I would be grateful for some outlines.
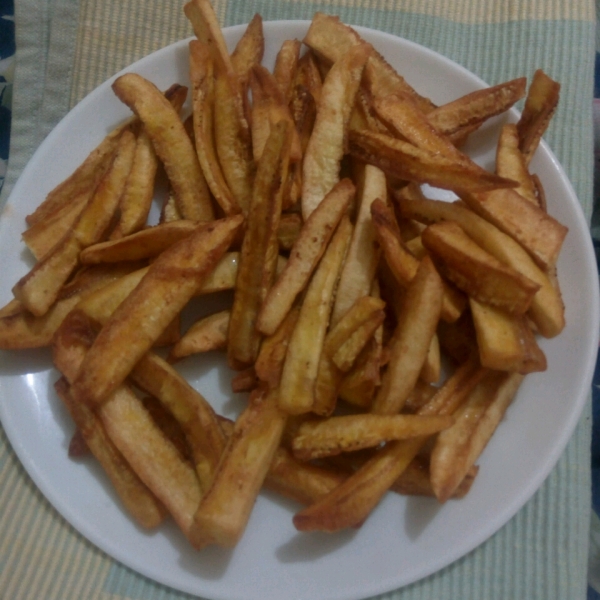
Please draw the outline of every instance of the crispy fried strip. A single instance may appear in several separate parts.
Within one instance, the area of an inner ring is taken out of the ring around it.
[[[237,420],[212,484],[199,505],[195,514],[190,538],[195,548],[201,548],[209,544],[216,544],[227,547],[234,546],[244,532],[251,511],[267,473],[273,457],[278,447],[286,420],[286,416],[277,406],[278,388],[270,391],[258,391],[251,396],[248,406]]]
[[[458,193],[482,191],[508,187],[514,187],[515,183],[485,170],[474,163],[467,164],[419,148],[389,135],[364,130],[360,131],[351,130],[349,136],[349,150],[351,155],[365,162],[375,165],[394,178],[428,184]]]
[[[335,416],[322,420],[309,420],[302,423],[292,442],[293,453],[296,458],[306,461],[347,452],[376,447],[384,442],[434,434],[452,425],[454,421],[451,416],[391,415],[358,414],[356,415]]]
[[[193,232],[197,227],[196,222],[185,220],[179,220],[169,223],[156,225],[117,239],[98,243],[88,247],[80,252],[80,263],[85,264],[116,263],[126,261],[136,261],[156,256],[177,242]]]
[[[74,402],[71,396],[67,380],[63,377],[56,382],[54,387],[58,395],[64,403],[83,438],[86,445],[101,465],[126,509],[139,525],[145,528],[155,528],[164,520],[165,510],[156,497],[139,478],[113,443],[104,428],[100,419],[84,404]]]
[[[227,335],[230,319],[230,310],[227,309],[203,318],[195,322],[172,348],[169,354],[168,360],[172,362],[193,354],[206,352],[214,350],[224,350],[227,346]]]
[[[72,392],[75,399],[87,403],[92,406],[101,404],[106,398],[125,378],[137,362],[148,350],[161,333],[200,287],[207,276],[226,251],[243,220],[239,215],[199,226],[197,231],[163,253],[150,267],[147,273],[134,290],[119,306],[102,329],[86,357],[80,373],[74,382]]]
[[[310,411],[314,402],[314,389],[319,367],[320,358],[331,311],[334,291],[352,231],[352,226],[347,217],[343,217],[309,285],[300,310],[300,314],[289,343],[281,377],[279,401],[280,408],[288,414],[300,414]]]
[[[452,494],[466,475],[485,447],[515,395],[523,379],[523,375],[490,372],[473,391],[468,400],[455,414],[456,420],[455,424],[439,435],[432,453],[430,466],[432,487],[440,502],[445,502]]]
[[[560,84],[552,79],[540,69],[535,72],[528,91],[523,112],[517,126],[520,141],[519,147],[528,165],[558,105],[560,89]]]
[[[534,262],[524,249],[506,234],[465,207],[458,204],[429,200],[403,200],[400,204],[401,211],[404,216],[428,223],[446,220],[454,220],[464,229],[467,234],[492,255],[505,264],[510,266],[541,286],[534,297],[528,313],[537,326],[539,332],[545,337],[555,337],[564,327],[565,323],[563,303],[559,293],[548,277]]]
[[[264,44],[263,21],[261,15],[257,13],[252,18],[230,57],[233,69],[242,80],[247,80],[249,72],[253,66],[262,62],[264,51]]]
[[[214,92],[213,61],[209,46],[197,40],[192,40],[189,45],[190,55],[190,79],[192,86],[192,104],[194,139],[197,156],[207,183],[215,199],[226,215],[236,214],[241,210],[226,182],[217,157],[214,138]]]
[[[484,121],[507,110],[519,100],[525,96],[526,88],[526,78],[522,77],[467,94],[453,101],[438,107],[426,114],[429,121],[440,133],[452,136],[466,129],[470,132],[481,125]]]
[[[336,227],[354,196],[355,187],[349,179],[343,179],[331,190],[304,224],[290,254],[290,259],[266,297],[258,317],[257,329],[266,335],[272,335],[279,326],[289,311],[296,297],[305,287]]]
[[[79,252],[84,248],[97,242],[108,226],[118,205],[125,181],[131,167],[135,145],[135,136],[129,131],[124,131],[119,141],[119,148],[111,166],[98,186],[94,194],[80,214],[74,226],[60,242],[35,265],[31,271],[17,282],[13,289],[13,293],[31,313],[38,316],[45,314],[55,301],[62,286],[73,272],[79,263]]]
[[[118,78],[112,85],[115,94],[136,113],[143,123],[156,151],[157,156],[161,159],[175,193],[177,207],[184,218],[196,221],[209,221],[215,218],[207,186],[194,149],[176,110],[153,83],[134,73],[128,73]]]
[[[425,257],[421,262],[416,275],[406,291],[398,322],[391,343],[389,366],[383,376],[382,384],[371,409],[375,414],[394,414],[400,411],[417,380],[426,358],[440,315],[442,299],[442,281],[429,257]]]
[[[259,162],[240,257],[233,303],[231,311],[227,349],[229,366],[236,369],[248,367],[255,362],[260,346],[261,336],[256,327],[258,312],[276,276],[276,268],[278,253],[278,244],[277,235],[282,204],[283,184],[286,178],[290,155],[292,124],[285,120],[281,120],[273,128]]]
[[[364,66],[369,54],[369,48],[364,44],[353,47],[333,65],[326,78],[317,107],[316,119],[303,160],[302,183],[302,216],[306,220],[332,189],[339,180],[340,165],[345,149],[348,124],[355,96],[359,86]]]

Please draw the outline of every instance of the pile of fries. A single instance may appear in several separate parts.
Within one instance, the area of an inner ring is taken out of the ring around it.
[[[177,83],[164,92],[133,72],[115,80],[114,93],[133,111],[29,217],[23,239],[38,262],[13,288],[14,300],[0,310],[0,348],[52,347],[54,364],[62,376],[54,385],[76,424],[70,455],[94,454],[136,522],[151,529],[170,514],[196,549],[212,544],[231,547],[240,539],[263,485],[305,505],[292,519],[298,530],[334,531],[361,525],[387,491],[436,497],[441,502],[467,494],[478,472],[477,461],[527,373],[546,370],[546,360],[537,337],[556,337],[566,324],[555,266],[567,229],[547,213],[542,183],[528,167],[557,103],[560,85],[538,70],[527,88],[525,77],[478,91],[439,107],[420,95],[355,31],[333,17],[317,12],[304,39],[284,42],[272,72],[261,65],[264,48],[262,20],[257,14],[230,55],[209,0],[192,0],[183,7],[197,37],[189,43],[191,114],[181,115],[189,90]],[[201,352],[226,351],[234,392],[249,392],[246,406],[234,423],[219,414],[172,366],[181,359],[202,361]],[[524,97],[526,105],[518,123],[504,125],[498,141],[495,173],[481,168],[459,149],[470,134]],[[232,305],[199,320],[181,334],[181,313],[195,297],[231,289]],[[147,224],[157,184],[166,175],[169,185],[158,225]],[[453,191],[458,200],[448,203],[425,198],[421,184]]]

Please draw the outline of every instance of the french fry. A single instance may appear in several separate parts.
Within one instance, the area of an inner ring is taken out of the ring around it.
[[[192,233],[197,227],[196,222],[185,220],[178,220],[174,222],[156,225],[117,239],[98,243],[88,247],[81,251],[79,257],[81,264],[88,265],[106,263],[116,263],[126,261],[136,261],[155,257],[178,241]]]
[[[257,13],[250,21],[244,33],[238,42],[231,56],[231,63],[234,70],[243,81],[247,80],[249,73],[253,66],[261,63],[263,57],[265,40],[264,41],[263,24],[261,15]]]
[[[254,367],[249,367],[236,373],[231,382],[231,389],[233,393],[251,392],[253,390],[258,386],[259,381]]]
[[[534,74],[527,96],[522,114],[517,126],[520,141],[519,147],[528,165],[556,109],[559,100],[560,84],[552,79],[539,68]]]
[[[300,144],[300,139],[297,131],[287,102],[274,76],[263,65],[255,65],[250,74],[250,88],[252,92],[252,148],[255,161],[259,161],[272,128],[281,120],[287,120],[290,124],[291,139],[290,161],[297,162],[302,158],[302,150]]]
[[[386,262],[399,285],[406,288],[416,275],[420,261],[411,254],[402,243],[399,229],[392,212],[382,201],[375,199],[371,206],[371,212],[375,235],[381,246]],[[444,291],[442,306],[442,318],[448,322],[452,322],[459,318],[466,305],[466,301],[463,295],[454,288],[443,283]]]
[[[238,79],[234,72],[216,67],[214,86],[214,136],[217,155],[224,178],[233,197],[243,213],[247,214],[252,195],[253,182],[256,168],[252,152],[252,142],[250,128],[245,113],[243,100]]]
[[[300,414],[310,411],[314,402],[314,389],[319,367],[319,362],[333,301],[333,294],[352,231],[352,226],[347,218],[343,218],[309,285],[301,306],[300,313],[289,343],[281,377],[279,401],[280,408],[288,414]]]
[[[258,379],[264,382],[271,388],[278,387],[290,337],[297,323],[300,310],[296,307],[291,309],[273,335],[264,338],[256,361],[254,367]]]
[[[519,137],[516,124],[508,123],[503,126],[498,141],[496,156],[496,172],[501,176],[518,182],[519,186],[514,190],[535,206],[539,206],[534,184],[533,180],[529,172],[525,158],[519,147]]]
[[[338,17],[332,16],[317,12],[313,17],[308,31],[303,41],[310,48],[319,56],[331,64],[349,52],[352,47],[365,43],[355,30],[341,22]],[[374,97],[384,97],[397,91],[406,92],[414,97],[421,109],[425,112],[429,112],[434,106],[430,100],[419,95],[385,60],[369,43],[370,58],[367,67],[368,71],[366,85]]]
[[[423,365],[440,316],[442,297],[442,282],[430,259],[426,256],[421,262],[417,274],[407,289],[399,319],[391,344],[391,354],[387,370],[383,376],[382,384],[371,409],[375,414],[394,414],[400,411],[416,382]]]
[[[458,224],[450,221],[430,225],[423,231],[422,238],[423,242],[441,273],[447,277],[471,297],[483,302],[496,306],[516,315],[523,315],[529,308],[534,297],[540,286],[517,271],[503,264],[473,241]]]
[[[194,138],[196,151],[200,165],[208,186],[218,204],[226,215],[237,214],[241,209],[231,192],[222,172],[217,156],[214,139],[214,77],[213,60],[209,45],[193,39],[189,44],[190,54],[190,79],[192,86],[192,106]]]
[[[374,200],[378,198],[385,202],[387,197],[386,181],[384,173],[380,170],[370,165],[365,165],[363,181],[358,193],[359,206],[352,238],[342,270],[338,287],[331,319],[332,325],[336,324],[357,299],[368,294],[375,276],[380,253],[376,243],[374,225],[371,216],[371,206]]]
[[[520,244],[543,270],[549,270],[555,265],[567,233],[568,229],[551,216],[541,207],[526,200],[514,190],[506,189],[480,194],[469,194],[462,197],[472,210],[493,224]]]
[[[289,251],[293,246],[300,232],[302,225],[302,219],[300,215],[296,213],[287,213],[281,215],[278,231],[277,235],[280,249]]]
[[[70,283],[63,287],[54,305],[42,317],[36,317],[27,311],[19,302],[15,301],[17,306],[7,314],[0,315],[0,348],[7,349],[22,349],[46,347],[50,345],[55,333],[71,310],[85,297],[117,280],[133,271],[136,265],[132,264],[126,264],[107,267],[95,267],[79,274]]]
[[[119,219],[110,235],[111,239],[117,239],[139,230],[146,224],[154,195],[155,179],[158,167],[158,160],[151,140],[145,128],[141,125],[137,138],[136,148],[131,171],[128,177],[119,207],[120,211]],[[187,88],[174,83],[164,94],[177,112],[179,113],[187,97]]]
[[[485,170],[474,163],[466,164],[422,149],[389,135],[365,130],[359,131],[351,130],[349,134],[349,150],[351,155],[365,162],[376,166],[394,178],[424,183],[453,191],[458,194],[466,192],[486,191],[499,188],[514,187],[515,183]]]
[[[69,231],[73,226],[84,208],[89,201],[95,189],[90,188],[85,191],[73,197],[69,202],[62,206],[46,217],[37,221],[22,233],[22,238],[27,246],[37,260],[41,260]]]
[[[273,71],[273,75],[286,102],[289,104],[292,94],[292,87],[295,81],[298,67],[300,51],[302,43],[298,40],[285,40],[282,45],[277,55]]]
[[[236,216],[200,226],[198,231],[164,252],[152,265],[147,273],[134,290],[117,308],[103,328],[86,356],[79,375],[73,383],[72,392],[76,400],[85,402],[92,406],[100,404],[125,378],[134,366],[201,285],[204,279],[223,255],[242,222],[242,217]]]
[[[455,413],[456,423],[439,435],[431,456],[431,480],[433,489],[440,502],[445,502],[458,486],[486,446],[489,439],[513,399],[524,376],[514,373],[510,374],[490,372],[475,388],[464,405]]]
[[[86,445],[101,465],[126,509],[139,525],[149,529],[157,527],[163,520],[165,515],[165,509],[154,495],[139,478],[112,442],[105,430],[100,419],[85,405],[73,401],[69,391],[69,385],[65,378],[60,378],[55,385],[55,390],[65,405],[83,438]]]
[[[199,41],[211,45],[215,60],[219,63],[219,68],[230,73],[234,72],[232,60],[230,56],[217,18],[210,0],[191,0],[184,5],[183,9],[185,15],[191,23],[195,34]]]
[[[43,316],[56,300],[62,286],[73,272],[79,263],[79,252],[84,248],[98,241],[107,228],[118,205],[125,181],[131,167],[135,145],[135,137],[130,131],[124,131],[119,142],[119,148],[111,166],[90,200],[79,216],[74,226],[63,239],[13,287],[13,293],[31,313],[37,316]]]
[[[254,363],[258,354],[261,338],[256,328],[256,323],[259,310],[275,278],[278,253],[278,244],[277,235],[282,204],[283,184],[287,175],[292,137],[291,130],[293,126],[290,122],[282,120],[273,128],[259,162],[249,212],[236,280],[236,287],[230,319],[227,351],[229,365],[236,369],[248,367]]]
[[[184,218],[197,221],[211,221],[214,215],[207,186],[194,149],[176,110],[158,89],[149,81],[134,73],[128,73],[119,77],[112,86],[117,97],[131,108],[142,121],[151,140],[157,155],[163,164],[175,193],[176,205]]]
[[[203,396],[197,391],[172,367],[156,354],[149,352],[136,364],[131,373],[131,378],[136,385],[155,398],[173,415],[181,427],[189,446],[200,485],[203,490],[207,489],[213,478],[222,453],[225,447],[226,440],[213,409]]]
[[[389,415],[359,414],[333,417],[322,420],[309,420],[302,423],[292,442],[293,453],[296,458],[306,461],[347,452],[368,448],[374,448],[384,442],[434,434],[452,425],[454,420],[449,416]]]
[[[509,314],[495,307],[478,302],[475,298],[470,298],[470,306],[476,334],[480,360],[482,366],[497,370],[518,372],[522,374],[539,371],[546,371],[547,363],[545,355],[539,346],[531,329],[525,318]]]
[[[364,66],[370,52],[366,45],[359,45],[352,48],[336,62],[326,77],[317,107],[316,119],[303,160],[302,183],[302,213],[305,221],[339,180],[340,163],[345,150],[348,123],[355,96],[360,82]]]
[[[188,535],[194,512],[201,498],[200,484],[191,465],[183,459],[174,445],[158,427],[135,394],[126,385],[119,385],[110,397],[98,410],[98,416],[109,438],[141,480],[154,494],[170,513],[184,533]],[[57,334],[54,345],[53,361],[69,382],[75,381],[96,334],[89,317],[80,311],[74,310]],[[73,397],[71,384],[70,391],[70,402],[85,406]]]
[[[224,350],[227,346],[227,335],[230,319],[230,310],[224,310],[203,318],[195,322],[172,348],[167,359],[172,362],[193,354],[201,353],[216,350]]]
[[[451,136],[466,130],[471,131],[479,126],[488,119],[504,112],[514,105],[519,100],[525,96],[526,90],[526,78],[522,77],[467,94],[453,101],[438,107],[427,113],[428,120],[440,133]]]
[[[34,212],[26,217],[27,224],[31,226],[47,219],[52,216],[58,211],[67,207],[76,198],[83,195],[89,199],[93,194],[97,186],[103,178],[113,162],[122,133],[131,128],[132,122],[131,119],[110,132],[71,175],[52,190]]]
[[[270,464],[279,444],[286,420],[285,414],[278,408],[277,401],[279,389],[267,391],[258,391],[250,397],[248,406],[237,419],[212,484],[200,503],[196,511],[191,532],[191,540],[194,547],[198,549],[210,544],[230,547],[236,544],[245,529],[252,508],[268,471]]]
[[[520,245],[493,225],[466,208],[457,204],[428,200],[422,201],[414,200],[401,202],[400,208],[403,215],[429,223],[445,220],[454,220],[481,246],[500,261],[518,271],[541,286],[534,297],[528,314],[532,319],[541,335],[549,338],[558,335],[565,325],[564,306],[560,295],[547,276],[534,262]]]
[[[344,179],[331,190],[304,224],[290,254],[290,258],[265,299],[258,316],[257,329],[265,335],[272,335],[282,322],[297,296],[304,288],[321,257],[334,231],[354,196],[355,188],[350,180]]]

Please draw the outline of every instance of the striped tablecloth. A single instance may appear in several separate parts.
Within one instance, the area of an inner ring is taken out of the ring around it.
[[[309,19],[317,9],[339,15],[344,21],[386,31],[423,44],[461,64],[492,84],[535,71],[539,66],[562,83],[561,105],[546,138],[567,172],[589,219],[592,207],[592,121],[591,114],[595,21],[593,1],[529,0],[502,2],[495,0],[344,0],[314,2],[307,0],[260,0],[253,2],[217,0],[214,7],[224,26],[247,22],[256,11],[266,19]],[[4,201],[16,179],[39,143],[65,113],[103,80],[141,56],[191,34],[179,0],[17,0],[16,7],[17,54],[13,106],[13,122],[9,169],[2,195]],[[398,600],[437,599],[441,600],[520,599],[559,600],[585,598],[590,504],[590,412],[588,408],[560,461],[539,491],[507,525],[472,553],[430,577],[384,596]],[[59,516],[30,481],[4,436],[0,433],[0,598],[23,600],[118,599],[176,599],[190,597],[160,586],[128,570],[92,546]]]

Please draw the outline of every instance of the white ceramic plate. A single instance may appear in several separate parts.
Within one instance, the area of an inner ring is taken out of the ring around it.
[[[561,454],[579,418],[591,382],[598,336],[598,284],[592,246],[579,204],[561,166],[543,143],[531,165],[545,184],[550,212],[570,228],[558,267],[567,311],[567,327],[559,338],[541,343],[548,359],[548,372],[529,376],[482,457],[480,473],[468,497],[439,506],[436,501],[388,495],[360,530],[331,535],[297,533],[291,522],[296,505],[265,493],[259,498],[243,540],[233,552],[210,548],[200,553],[194,552],[174,526],[168,524],[151,534],[138,529],[120,508],[103,474],[92,461],[74,462],[67,457],[67,448],[74,426],[51,388],[58,375],[51,367],[49,352],[2,353],[0,372],[0,417],[11,442],[25,468],[46,497],[73,526],[102,550],[131,568],[168,586],[208,598],[228,600],[311,599],[358,599],[392,590],[431,574],[471,551],[504,525],[541,485]],[[0,222],[0,254],[3,258],[2,304],[11,299],[10,286],[30,268],[30,258],[20,239],[25,217],[57,183],[69,174],[112,127],[129,113],[113,95],[108,81],[93,92],[70,113],[44,141],[17,183]],[[483,86],[483,82],[456,64],[420,46],[380,32],[360,29],[365,38],[373,43],[416,89],[439,104]],[[181,42],[148,56],[128,69],[146,76],[162,88],[187,81],[186,42]],[[183,365],[186,375],[216,407],[231,416],[237,405],[228,392],[230,377],[219,358],[211,355],[200,369]],[[307,22],[265,22],[266,45],[265,64],[272,66],[275,52],[284,39],[303,36]],[[474,158],[487,167],[491,167],[499,119],[471,144]],[[244,27],[234,27],[224,31],[228,43],[235,44]]]

